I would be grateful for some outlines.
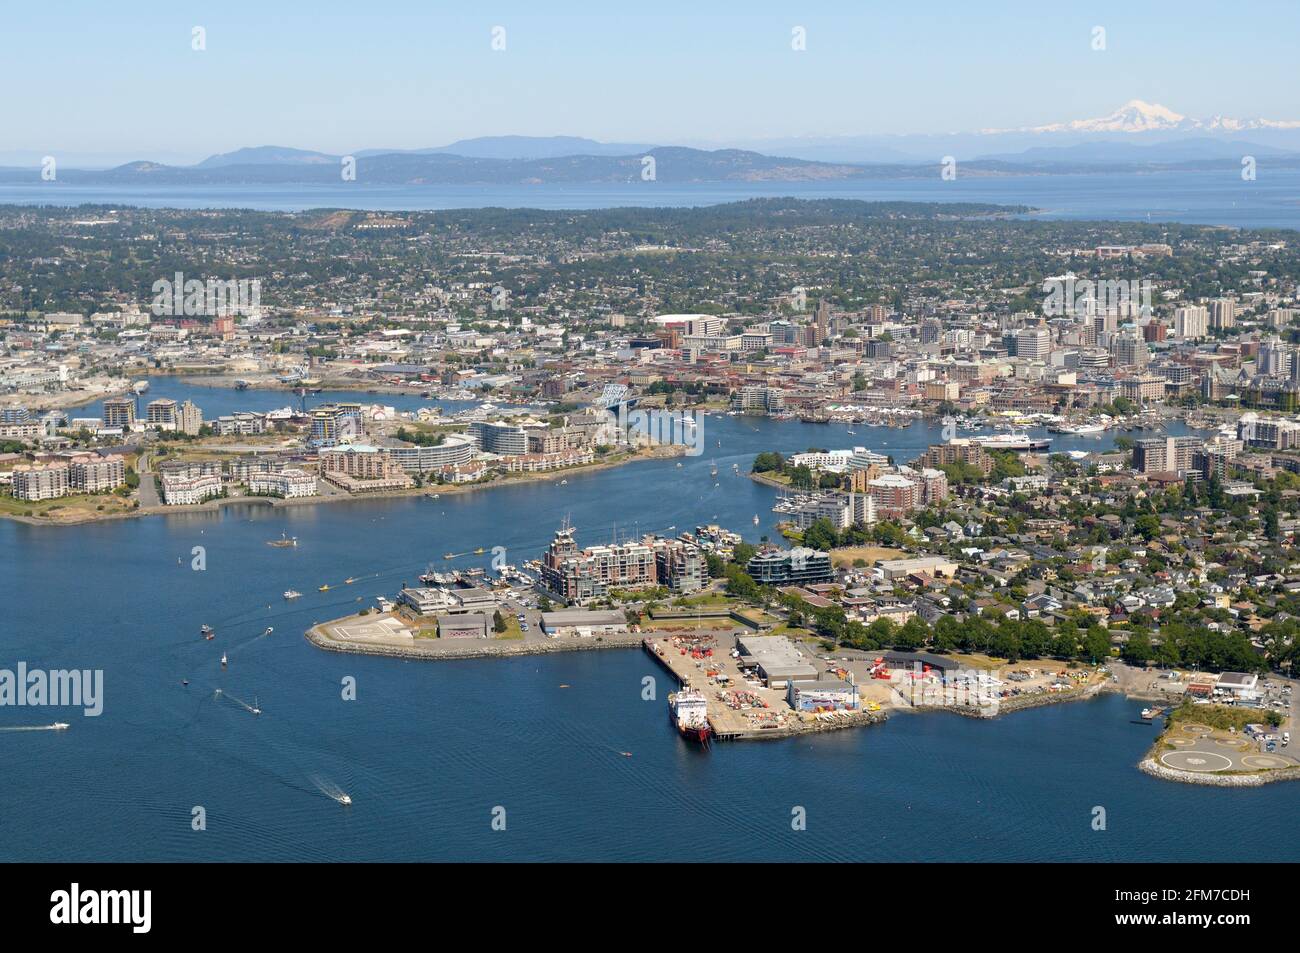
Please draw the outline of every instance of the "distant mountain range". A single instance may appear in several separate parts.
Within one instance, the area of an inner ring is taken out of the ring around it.
[[[468,139],[426,149],[364,149],[354,153],[357,181],[381,185],[425,185],[616,184],[653,180],[671,183],[770,181],[825,181],[931,177],[946,155],[958,158],[962,175],[1054,174],[1226,168],[1250,154],[1277,167],[1300,167],[1300,121],[1232,118],[1190,119],[1163,106],[1133,100],[1107,116],[1011,130],[992,129],[960,134],[763,140],[749,148],[710,149],[630,143],[609,143],[578,137],[497,136]],[[100,169],[58,167],[58,180],[82,184],[251,185],[330,184],[340,182],[344,155],[270,145],[213,155],[192,166],[142,160]],[[0,155],[0,182],[28,182],[35,173],[29,156]]]

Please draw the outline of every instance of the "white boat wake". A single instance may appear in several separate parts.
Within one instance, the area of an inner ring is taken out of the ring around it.
[[[338,785],[319,775],[312,775],[310,779],[321,793],[343,805],[351,805],[352,801],[350,796],[341,789]]]

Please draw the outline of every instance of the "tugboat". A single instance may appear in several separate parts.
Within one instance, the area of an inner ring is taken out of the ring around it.
[[[707,704],[704,694],[690,689],[683,689],[669,696],[670,719],[681,735],[689,741],[695,742],[707,747],[714,733],[707,719]]]
[[[203,624],[200,629],[200,633],[205,640],[211,640],[215,638],[215,632],[209,625]]]

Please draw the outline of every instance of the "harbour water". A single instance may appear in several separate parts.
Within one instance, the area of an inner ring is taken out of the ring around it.
[[[386,211],[413,211],[491,207],[557,209],[591,209],[621,207],[694,207],[765,197],[860,199],[870,201],[973,202],[1032,206],[1038,217],[1050,219],[1173,222],[1255,228],[1300,228],[1300,169],[1271,168],[1262,158],[1257,181],[1244,182],[1235,163],[1216,171],[1050,175],[965,176],[942,181],[937,164],[932,178],[821,182],[771,182],[697,183],[638,182],[625,184],[478,186],[473,185],[371,186],[359,181],[328,186],[234,185],[228,186],[87,185],[41,181],[34,169],[31,183],[0,183],[0,204],[119,205],[160,208],[245,208],[270,211],[295,211],[314,208],[343,208]]]
[[[906,459],[939,436],[932,424],[899,429],[813,425],[724,416],[705,419],[703,455],[569,475],[567,484],[531,483],[433,499],[408,497],[300,507],[229,506],[225,510],[53,528],[0,521],[0,569],[11,590],[0,635],[0,667],[103,669],[105,711],[92,719],[72,710],[0,708],[0,727],[71,722],[69,731],[0,732],[0,755],[9,769],[0,791],[0,859],[197,860],[529,859],[718,860],[1192,860],[1212,836],[1224,859],[1295,860],[1300,852],[1285,836],[1296,799],[1293,785],[1231,791],[1164,783],[1136,771],[1154,729],[1131,725],[1135,704],[1116,697],[1023,712],[988,723],[943,715],[896,716],[885,727],[699,750],[682,743],[668,723],[664,672],[639,650],[617,650],[504,660],[425,663],[323,653],[301,638],[306,627],[391,593],[447,551],[504,545],[513,563],[536,556],[566,515],[577,527],[580,544],[716,521],[752,538],[773,533],[772,490],[731,472],[733,461],[745,472],[758,451],[862,445]],[[168,396],[190,396],[211,415],[215,392],[169,382]],[[1103,446],[1108,440],[1057,437],[1053,449]],[[220,394],[233,408],[259,399],[251,392]],[[791,830],[793,808],[807,810],[807,830]],[[657,699],[642,700],[644,676],[657,678]],[[300,540],[295,548],[268,547],[283,532]],[[1107,831],[1091,828],[1097,806],[1106,810]],[[206,570],[191,569],[195,547],[203,547]],[[505,809],[506,831],[491,827],[497,807]],[[206,830],[193,830],[194,808],[205,811]],[[214,690],[261,707],[260,717]],[[348,676],[356,679],[356,700],[343,700]],[[339,805],[327,792],[346,791],[353,805]],[[218,632],[212,643],[199,638],[204,622]],[[291,587],[305,596],[287,604],[280,594]],[[485,555],[462,557],[463,566],[487,563]],[[282,407],[288,394],[261,394]]]

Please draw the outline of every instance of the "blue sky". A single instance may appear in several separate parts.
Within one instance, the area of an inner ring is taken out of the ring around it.
[[[150,158],[194,157],[248,145],[277,144],[344,153],[363,148],[432,146],[479,134],[582,135],[608,141],[706,144],[781,137],[937,132],[1029,125],[1101,115],[1136,97],[1187,114],[1300,118],[1294,51],[1300,28],[1300,4],[1284,2],[978,2],[736,3],[734,16],[716,12],[727,5],[665,1],[618,4],[627,10],[612,15],[613,3],[369,2],[133,2],[119,3],[8,4],[0,50],[10,89],[0,130],[0,154],[24,149]],[[493,52],[490,31],[498,24],[506,29],[506,51]],[[194,25],[206,28],[207,50],[190,49]],[[1107,50],[1090,49],[1091,30],[1106,27]],[[791,50],[791,29],[807,30],[807,51]]]

